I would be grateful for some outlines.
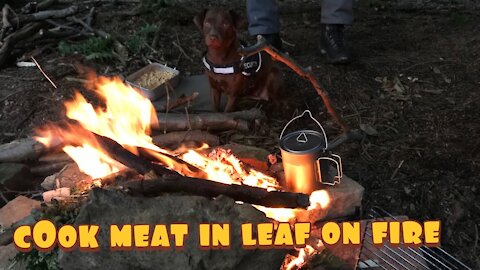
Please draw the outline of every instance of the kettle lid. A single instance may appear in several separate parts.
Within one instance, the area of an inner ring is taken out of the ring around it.
[[[326,148],[325,145],[324,135],[316,131],[312,130],[300,130],[288,134],[283,136],[280,141],[280,148],[285,151],[298,154],[305,153],[310,153],[323,151]]]

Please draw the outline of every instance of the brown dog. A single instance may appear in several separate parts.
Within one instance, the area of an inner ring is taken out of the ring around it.
[[[203,11],[194,18],[195,23],[203,34],[204,40],[207,47],[207,52],[203,59],[206,73],[208,77],[211,88],[212,99],[215,111],[220,111],[220,102],[222,93],[227,96],[227,103],[224,111],[229,112],[235,109],[235,105],[237,97],[244,96],[259,100],[275,100],[279,95],[283,86],[282,76],[278,68],[274,66],[271,58],[266,53],[261,53],[243,60],[237,51],[242,45],[237,36],[237,31],[241,26],[243,21],[241,17],[233,11],[222,8],[213,8]]]

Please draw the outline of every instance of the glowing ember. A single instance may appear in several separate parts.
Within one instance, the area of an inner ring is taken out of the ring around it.
[[[315,254],[321,252],[324,248],[323,242],[321,240],[317,240],[317,243],[313,245],[315,246],[308,245],[304,248],[300,249],[299,252],[298,256],[291,261],[286,267],[285,270],[290,270],[294,268],[294,267],[299,268],[301,268],[308,260],[311,257]]]

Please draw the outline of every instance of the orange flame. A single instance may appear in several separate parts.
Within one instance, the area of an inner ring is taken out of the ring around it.
[[[202,152],[208,145],[195,149],[186,149],[180,154],[160,148],[153,144],[150,134],[152,124],[158,126],[155,110],[149,99],[143,96],[129,85],[124,83],[120,78],[111,78],[91,76],[90,81],[94,87],[94,92],[101,102],[101,106],[95,107],[90,103],[79,92],[75,93],[74,99],[65,103],[67,118],[78,121],[78,124],[68,124],[64,126],[49,125],[38,131],[37,140],[46,145],[51,144],[60,139],[64,145],[63,149],[78,165],[81,171],[95,178],[100,178],[119,171],[125,168],[101,148],[91,132],[114,140],[133,153],[138,155],[138,147],[145,149],[162,164],[169,168],[187,176],[196,177],[229,184],[249,185],[272,190],[279,190],[280,186],[275,178],[250,168],[246,168],[243,163],[228,150],[219,148],[212,151],[207,155]],[[295,217],[296,209],[276,209],[259,206],[255,206],[269,217],[279,221],[287,221]],[[311,194],[311,207],[325,208],[329,202],[328,192],[324,191],[318,191]]]

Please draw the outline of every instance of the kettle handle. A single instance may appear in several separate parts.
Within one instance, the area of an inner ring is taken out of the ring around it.
[[[333,183],[321,182],[323,184],[328,185],[332,185],[332,186],[340,183],[343,177],[343,171],[342,160],[340,156],[335,154],[331,154],[332,157],[320,157],[316,160],[317,170],[318,175],[321,175],[321,171],[320,162],[322,160],[328,160],[334,162],[336,166],[337,171],[337,175],[333,177],[335,179]]]
[[[284,127],[280,135],[279,139],[282,139],[284,133],[287,127],[294,121],[299,118],[303,117],[306,114],[304,113],[308,113],[311,119],[319,126],[322,131],[323,135],[324,135],[325,147],[324,149],[328,149],[328,145],[327,136],[325,131],[322,125],[314,118],[309,110],[305,110],[302,114],[291,119]]]

